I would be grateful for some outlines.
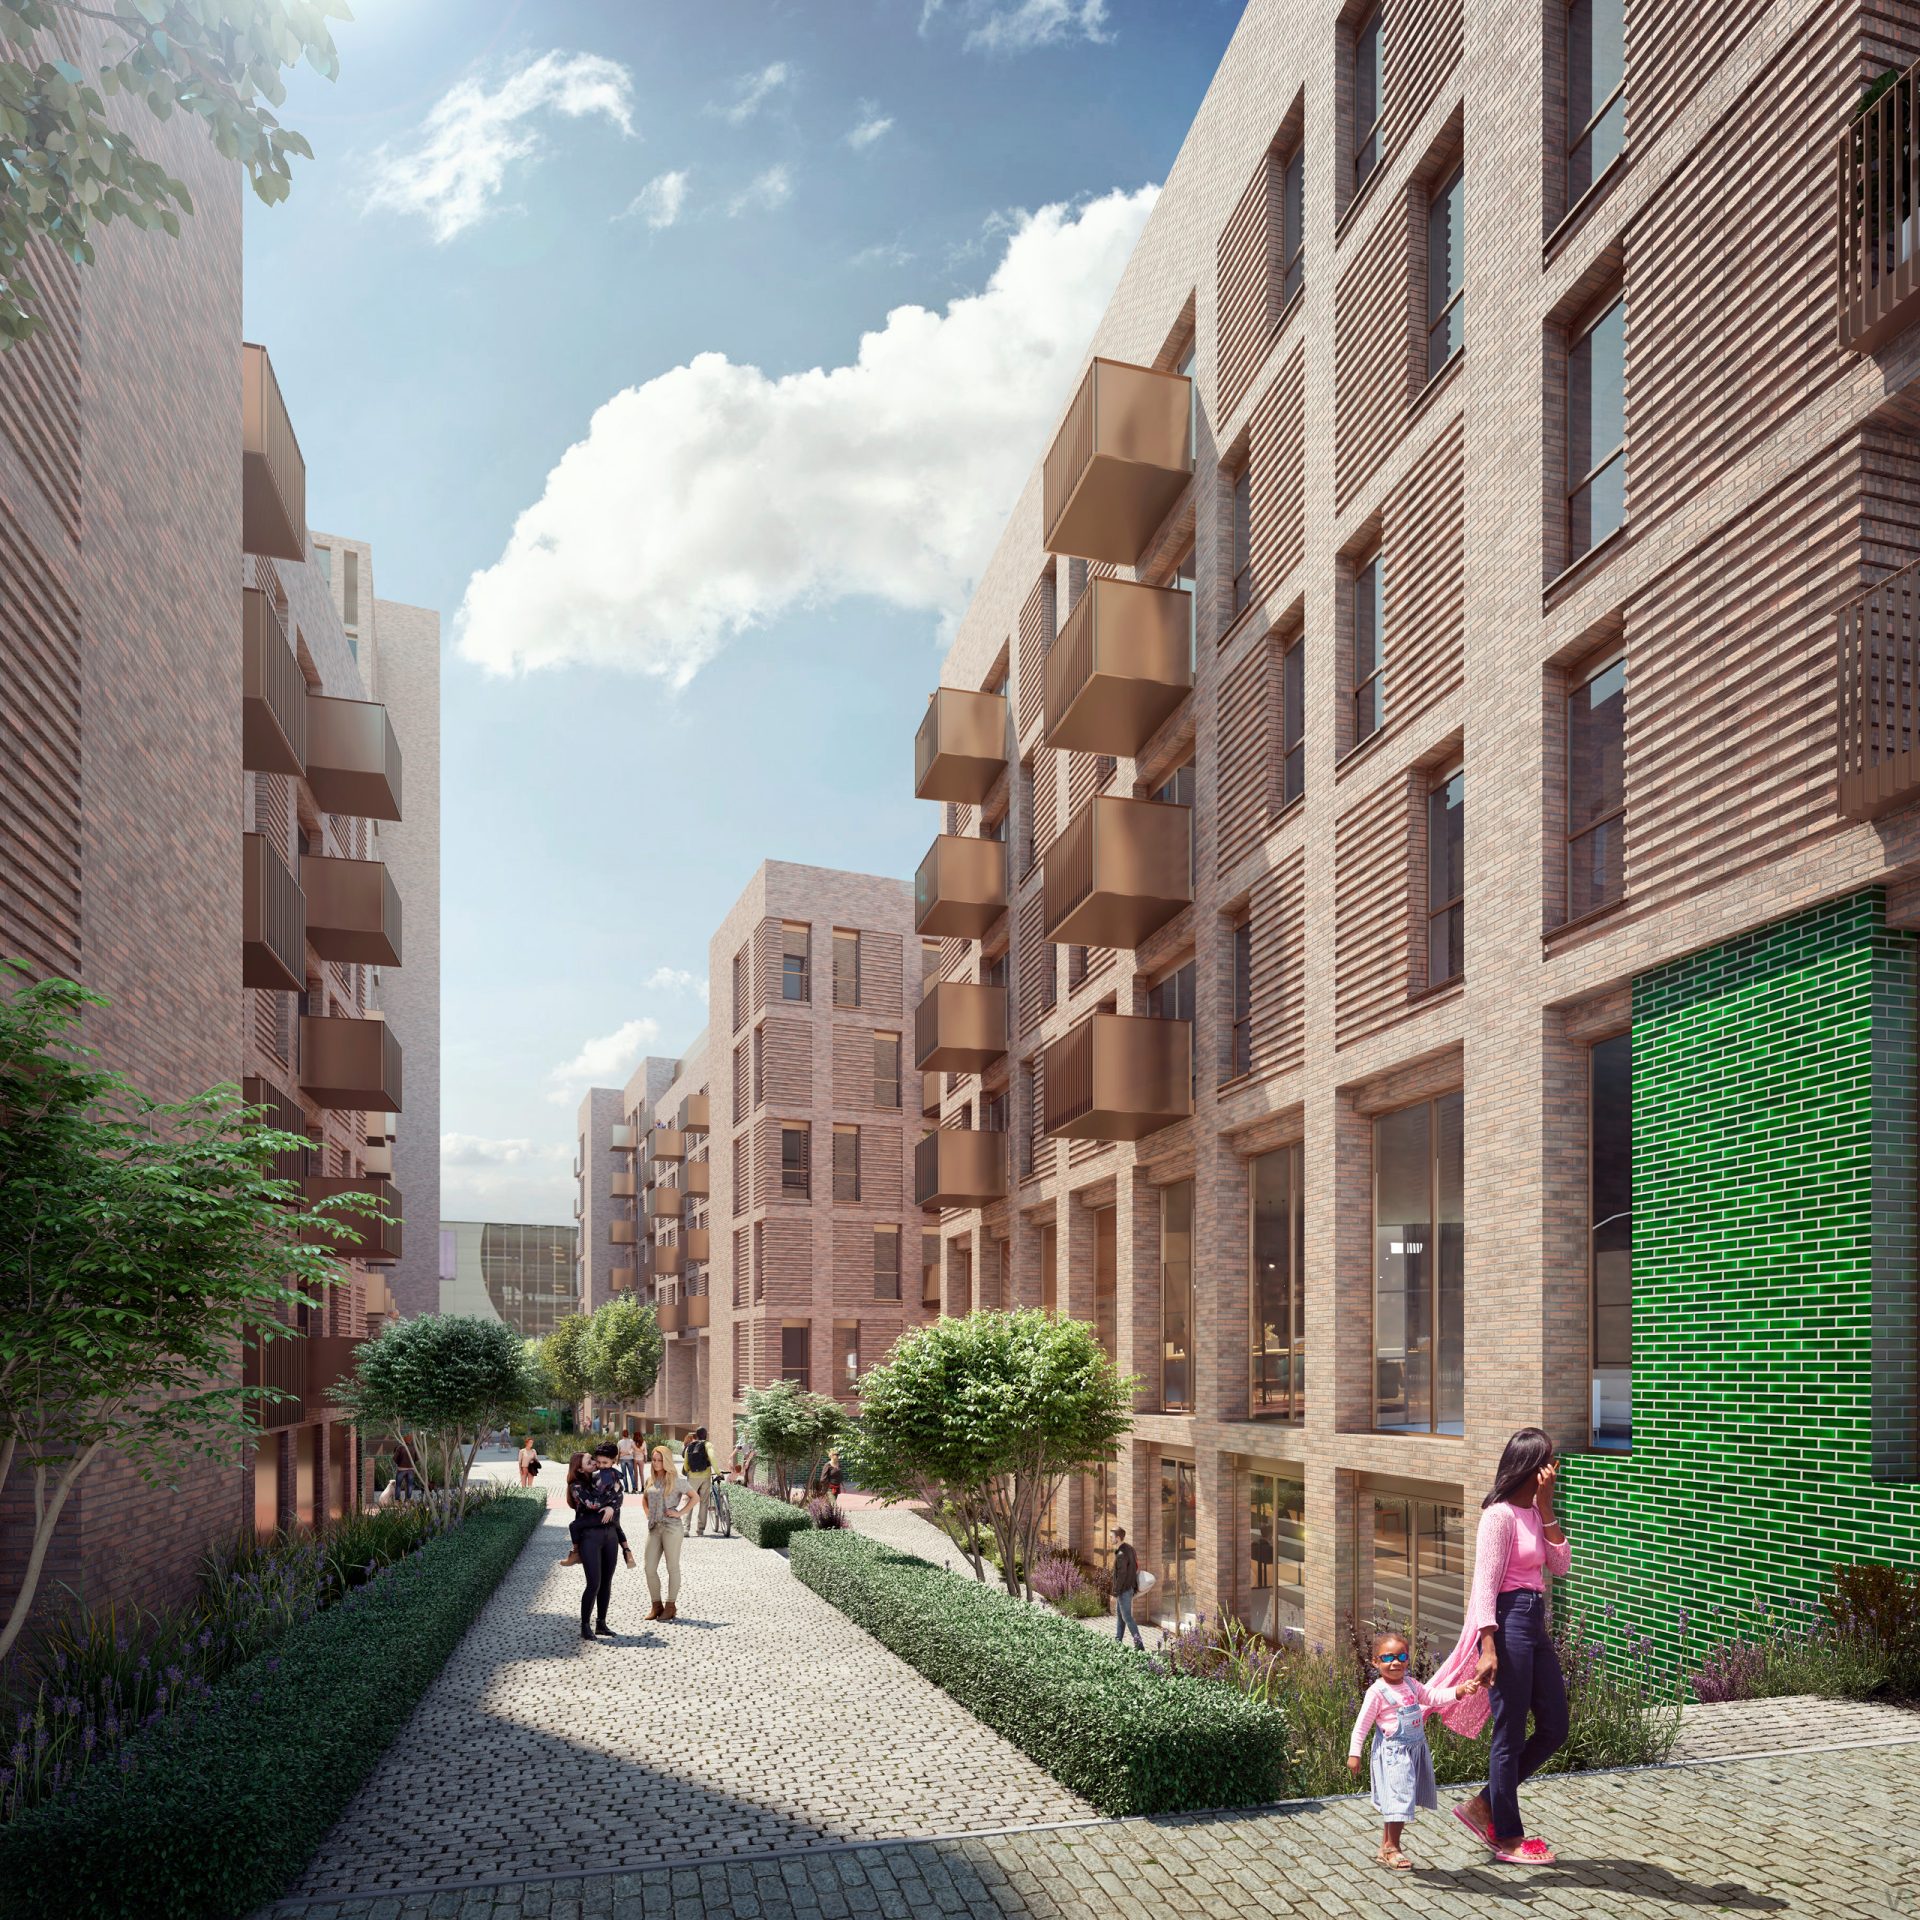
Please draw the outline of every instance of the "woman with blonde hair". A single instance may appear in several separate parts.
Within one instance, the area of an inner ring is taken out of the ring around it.
[[[519,1484],[522,1489],[531,1486],[539,1468],[539,1457],[533,1436],[527,1433],[524,1437],[518,1456],[518,1468]]]
[[[643,1495],[648,1528],[644,1562],[645,1576],[651,1600],[649,1620],[676,1619],[684,1531],[684,1518],[695,1500],[691,1486],[680,1474],[666,1445],[657,1445],[651,1449]],[[666,1596],[663,1604],[659,1567],[664,1556],[667,1566]]]

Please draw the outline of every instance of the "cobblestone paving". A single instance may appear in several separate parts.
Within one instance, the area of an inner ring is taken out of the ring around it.
[[[1920,1742],[1920,1713],[1889,1705],[1832,1700],[1814,1696],[1790,1696],[1775,1699],[1688,1706],[1683,1715],[1680,1735],[1673,1757],[1682,1761]]]
[[[1644,1920],[1711,1913],[1802,1920],[1913,1920],[1920,1915],[1920,1851],[1908,1829],[1920,1775],[1920,1743],[1898,1747],[1553,1779],[1526,1790],[1530,1822],[1558,1845],[1558,1865],[1524,1870],[1493,1864],[1447,1816],[1423,1817],[1408,1835],[1416,1871],[1392,1875],[1371,1863],[1378,1828],[1364,1800],[1300,1805],[1258,1814],[1121,1822],[700,1864],[440,1893],[282,1907],[276,1914],[321,1920],[851,1920],[851,1916],[963,1916],[976,1920],[1110,1920],[1119,1913],[1235,1920],[1402,1914],[1452,1920],[1523,1912],[1549,1920]]]

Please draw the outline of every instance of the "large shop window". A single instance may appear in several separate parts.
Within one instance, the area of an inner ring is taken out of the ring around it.
[[[1625,1449],[1632,1445],[1632,1038],[1624,1033],[1594,1045],[1589,1051],[1590,1257],[1592,1346],[1591,1435],[1595,1447]]]
[[[1162,1337],[1161,1406],[1164,1411],[1192,1412],[1193,1402],[1192,1309],[1192,1232],[1193,1182],[1183,1181],[1160,1188],[1162,1294],[1161,1299]]]
[[[1304,1420],[1305,1384],[1303,1147],[1296,1144],[1254,1158],[1250,1164],[1251,1209],[1250,1286],[1252,1313],[1249,1402],[1252,1415],[1296,1422]]]
[[[1244,1625],[1272,1640],[1300,1642],[1304,1639],[1305,1497],[1304,1477],[1293,1471],[1253,1471],[1249,1476],[1249,1561]]]
[[[1457,1092],[1380,1117],[1374,1125],[1376,1428],[1383,1431],[1463,1432],[1464,1259],[1463,1188],[1463,1097]]]
[[[1359,1623],[1365,1633],[1391,1628],[1406,1634],[1415,1651],[1416,1671],[1427,1674],[1455,1646],[1465,1621],[1466,1522],[1461,1508],[1418,1497],[1376,1492],[1355,1505],[1355,1532],[1370,1531],[1370,1559],[1365,1539],[1356,1539],[1355,1567],[1370,1571],[1371,1615]]]

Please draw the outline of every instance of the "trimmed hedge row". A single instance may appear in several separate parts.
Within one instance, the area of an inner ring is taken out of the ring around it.
[[[216,1682],[208,1709],[141,1734],[129,1745],[130,1771],[91,1778],[75,1795],[31,1810],[0,1830],[0,1878],[8,1920],[231,1920],[279,1894],[297,1875],[395,1736],[547,1511],[545,1496],[511,1493],[497,1498],[344,1600],[291,1629],[274,1647]]]
[[[775,1497],[748,1490],[729,1480],[726,1489],[735,1530],[757,1547],[776,1550],[787,1548],[794,1535],[815,1530],[807,1511]]]
[[[1099,1634],[853,1532],[810,1532],[792,1542],[793,1574],[1106,1816],[1130,1816],[1264,1804],[1285,1796],[1289,1774],[1289,1728],[1284,1715],[1222,1685],[1168,1674]]]

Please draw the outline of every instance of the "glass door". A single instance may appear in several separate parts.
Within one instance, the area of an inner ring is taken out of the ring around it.
[[[1172,1628],[1192,1620],[1195,1614],[1194,1565],[1197,1543],[1196,1471],[1193,1464],[1164,1458],[1161,1463],[1161,1561],[1159,1583],[1149,1598],[1150,1616],[1164,1628]]]

